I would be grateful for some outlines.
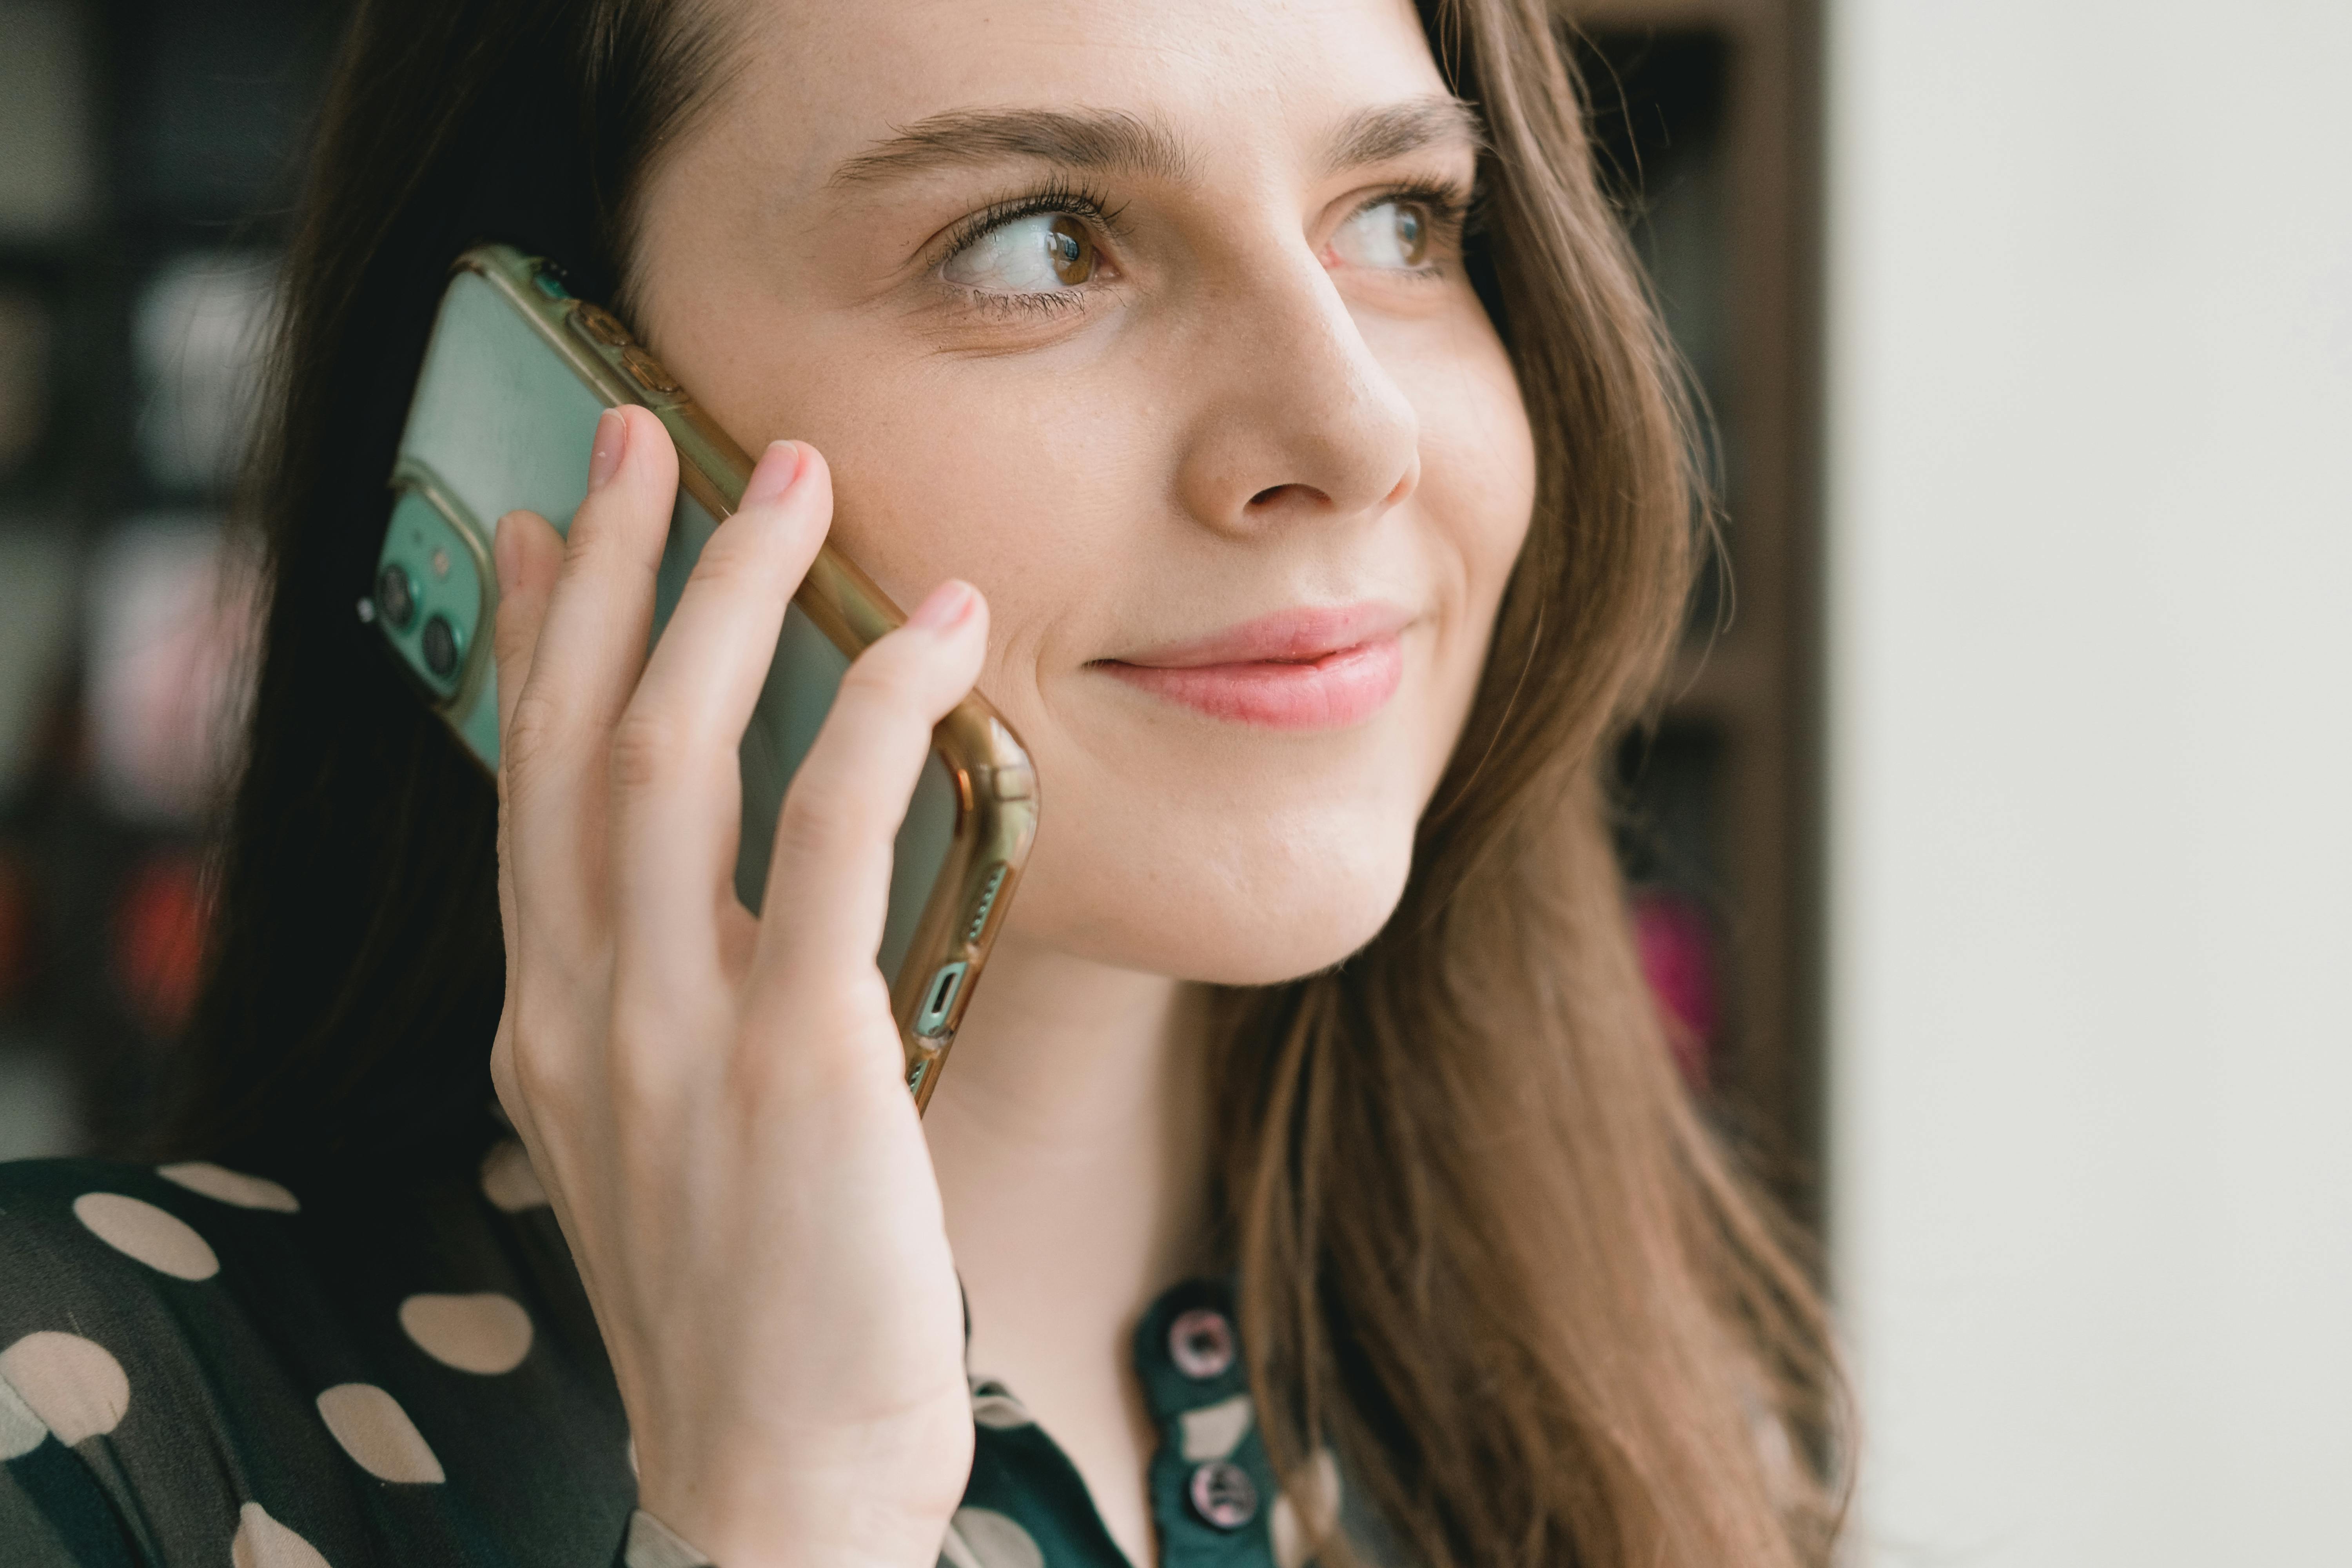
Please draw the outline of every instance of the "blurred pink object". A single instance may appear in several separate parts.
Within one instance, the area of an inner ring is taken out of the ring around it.
[[[251,573],[241,570],[216,519],[200,515],[147,519],[118,530],[101,550],[89,582],[89,710],[101,792],[114,813],[131,821],[184,825],[202,818],[224,779],[229,747],[243,710],[245,659],[255,602]]]
[[[1654,890],[1636,895],[1633,909],[1639,956],[1646,979],[1664,1015],[1671,1047],[1686,1081],[1696,1089],[1708,1082],[1709,1057],[1721,1019],[1716,973],[1716,941],[1712,922],[1704,906],[1694,899]]]

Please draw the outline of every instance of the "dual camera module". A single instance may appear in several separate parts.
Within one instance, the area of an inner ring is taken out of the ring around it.
[[[362,617],[373,621],[404,663],[443,702],[457,698],[466,683],[472,641],[487,613],[483,551],[474,542],[474,531],[453,516],[427,485],[396,482],[398,495],[377,563],[373,595],[362,606]]]
[[[374,602],[376,613],[393,632],[406,632],[416,620],[418,606],[415,585],[407,570],[399,563],[385,563],[378,578]],[[421,656],[429,673],[445,681],[454,677],[459,665],[461,651],[457,633],[446,616],[436,613],[426,617],[417,638]]]

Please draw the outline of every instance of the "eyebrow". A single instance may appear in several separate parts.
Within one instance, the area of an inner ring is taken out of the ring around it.
[[[1344,120],[1330,142],[1323,171],[1327,174],[1402,157],[1432,147],[1459,144],[1482,153],[1490,148],[1480,116],[1471,104],[1452,95],[1433,95],[1359,110]]]
[[[1131,173],[1185,180],[1192,171],[1181,147],[1165,129],[1131,113],[1116,110],[958,110],[928,116],[837,166],[827,183],[836,186],[904,178],[941,167],[1036,159],[1077,168]]]
[[[1106,110],[957,110],[927,116],[837,165],[826,183],[833,187],[877,184],[946,168],[1024,160],[1042,161],[1077,169],[1114,172],[1184,183],[1195,178],[1195,164],[1180,140],[1164,124],[1127,111]],[[1465,145],[1481,152],[1488,146],[1478,114],[1469,103],[1450,95],[1433,95],[1357,110],[1343,120],[1326,143],[1324,174],[1395,159],[1433,146]]]

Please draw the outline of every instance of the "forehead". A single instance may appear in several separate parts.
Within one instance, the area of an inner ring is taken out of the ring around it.
[[[1168,123],[1200,155],[1261,160],[1281,143],[1307,147],[1331,123],[1359,108],[1444,91],[1410,0],[718,0],[738,45],[731,81],[709,128],[736,153],[803,190],[823,182],[837,163],[908,123],[950,109],[1077,106],[1133,111]]]

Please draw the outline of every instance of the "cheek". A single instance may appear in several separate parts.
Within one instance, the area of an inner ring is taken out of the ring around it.
[[[1440,691],[1431,706],[1428,788],[1433,789],[1465,720],[1483,670],[1499,602],[1528,534],[1536,496],[1537,458],[1532,427],[1504,349],[1489,331],[1444,375],[1430,378],[1427,396],[1416,398],[1423,416],[1421,500],[1430,522],[1430,546],[1446,577],[1451,597],[1433,673]]]
[[[1424,486],[1431,491],[1433,510],[1444,520],[1483,582],[1507,574],[1528,532],[1535,498],[1537,458],[1532,426],[1507,352],[1482,313],[1448,338],[1446,353],[1420,378],[1413,395],[1421,422]],[[1500,596],[1501,582],[1491,581],[1492,595]]]
[[[902,605],[912,605],[943,577],[960,577],[978,584],[989,599],[992,631],[987,690],[1003,706],[1019,705],[1070,605],[1083,604],[1117,565],[1118,541],[1134,528],[1135,498],[1156,493],[1143,476],[1153,467],[1139,442],[1098,411],[1081,418],[1074,398],[1039,393],[1034,384],[976,390],[969,381],[919,370],[895,380],[845,366],[825,379],[849,394],[777,411],[775,428],[816,443],[835,468],[837,500],[832,540]]]
[[[1046,784],[1045,825],[1015,919],[1028,936],[1108,962],[1230,984],[1274,984],[1336,963],[1379,933],[1409,879],[1416,826],[1450,761],[1481,679],[1497,605],[1528,533],[1537,483],[1531,427],[1502,348],[1489,337],[1476,360],[1452,359],[1412,391],[1423,407],[1416,496],[1358,542],[1352,568],[1422,586],[1430,616],[1393,710],[1346,736],[1224,742],[1174,722],[1162,733],[1118,731],[1122,745],[1105,747],[1082,713],[1054,707],[1035,716],[1031,732]],[[1099,582],[1120,582],[1155,553],[1142,513],[1104,518],[1101,527],[1144,545],[1106,568]],[[1084,541],[1069,542],[1069,557],[1090,564],[1064,582],[1082,593],[1097,569]],[[1181,548],[1157,555],[1163,571],[1181,562]],[[1149,507],[1152,489],[1134,489],[1135,504]]]
[[[1089,697],[1083,662],[1108,651],[1125,616],[1180,586],[1224,549],[1174,506],[1174,417],[1115,365],[1067,372],[923,358],[877,362],[869,341],[828,344],[824,325],[808,322],[777,339],[796,342],[792,377],[713,342],[696,379],[708,403],[748,445],[789,434],[824,450],[836,478],[835,543],[904,605],[949,574],[975,582],[992,604],[992,647],[981,685],[1036,755],[1044,800],[1040,837],[1012,919],[1027,939],[1111,963],[1234,984],[1276,982],[1335,963],[1379,931],[1406,882],[1416,822],[1445,766],[1475,690],[1496,606],[1526,531],[1535,462],[1515,382],[1491,333],[1453,345],[1431,365],[1389,362],[1422,416],[1418,492],[1349,549],[1333,580],[1417,584],[1430,617],[1414,672],[1392,710],[1359,730],[1316,738],[1222,734],[1190,717],[1108,712]]]

